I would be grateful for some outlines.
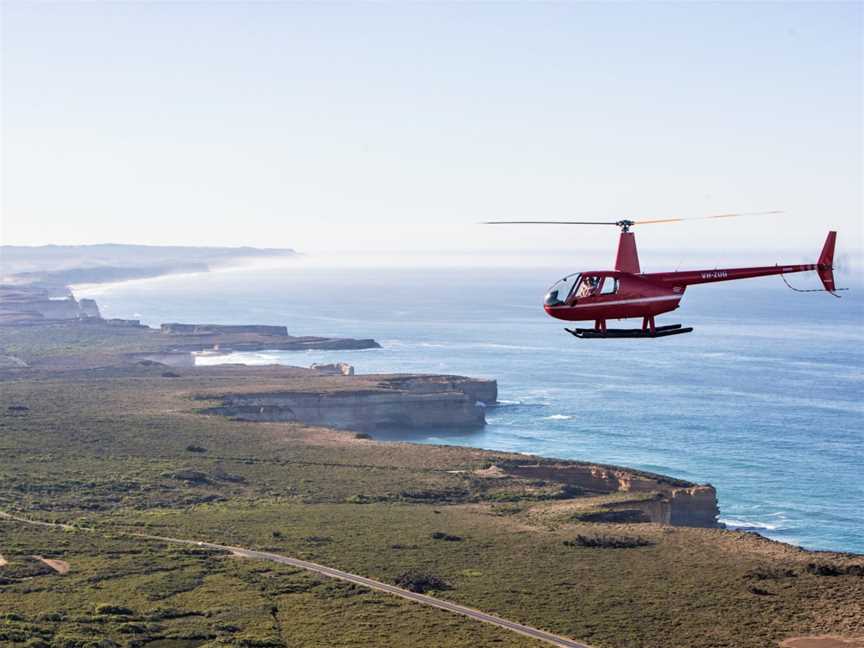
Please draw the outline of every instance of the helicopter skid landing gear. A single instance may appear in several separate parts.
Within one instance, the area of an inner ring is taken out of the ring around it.
[[[578,329],[566,329],[564,330],[578,338],[587,339],[632,338],[650,338],[663,337],[692,332],[693,327],[683,327],[679,324],[654,327],[645,327],[638,329],[610,329],[606,328]]]

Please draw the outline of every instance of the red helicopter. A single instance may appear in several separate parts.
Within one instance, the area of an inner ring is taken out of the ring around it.
[[[684,327],[680,324],[655,326],[655,316],[677,309],[688,285],[811,271],[816,271],[826,292],[838,297],[833,275],[833,259],[837,232],[829,232],[816,264],[771,266],[650,273],[641,273],[634,233],[629,229],[636,225],[720,218],[748,215],[775,214],[781,212],[755,212],[747,214],[723,214],[698,218],[674,218],[635,221],[627,220],[604,222],[558,221],[490,221],[485,224],[594,225],[613,225],[620,227],[621,231],[614,270],[587,271],[566,276],[551,287],[544,300],[544,310],[553,318],[570,321],[594,321],[594,328],[564,329],[578,338],[655,338],[691,332],[693,327]],[[642,318],[642,327],[637,329],[607,329],[607,319]]]

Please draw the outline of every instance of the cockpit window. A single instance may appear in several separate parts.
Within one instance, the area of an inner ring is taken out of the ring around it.
[[[559,306],[566,305],[572,302],[572,293],[579,282],[580,274],[577,273],[563,278],[552,286],[547,293],[543,304],[549,306]]]
[[[613,277],[609,277],[607,276],[604,280],[601,292],[600,294],[605,295],[610,295],[616,293],[618,289],[618,279]]]

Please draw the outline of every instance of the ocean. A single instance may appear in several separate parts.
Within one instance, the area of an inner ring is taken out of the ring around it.
[[[360,372],[420,372],[460,374],[498,379],[500,404],[488,410],[485,429],[426,431],[378,438],[479,447],[629,466],[716,486],[722,519],[726,525],[808,548],[864,553],[864,325],[864,286],[856,285],[839,300],[822,293],[805,294],[789,291],[778,277],[690,287],[678,311],[658,318],[658,323],[681,323],[695,327],[694,333],[655,340],[579,340],[562,331],[565,324],[547,317],[540,306],[547,287],[560,277],[548,269],[492,268],[326,268],[299,262],[295,265],[169,277],[76,289],[76,296],[96,298],[105,317],[139,318],[153,327],[168,321],[237,324],[286,324],[291,334],[376,338],[384,348],[358,351],[240,353],[198,361],[309,366],[313,362],[346,361]]]

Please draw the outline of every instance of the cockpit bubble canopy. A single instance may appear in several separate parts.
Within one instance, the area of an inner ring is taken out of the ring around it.
[[[547,293],[544,302],[545,306],[572,306],[582,298],[610,295],[618,292],[618,279],[600,274],[582,273],[575,273],[565,277],[552,286]]]
[[[550,287],[545,297],[544,302],[545,306],[558,306],[565,305],[570,302],[576,287],[579,283],[581,273],[574,273],[563,278]]]

